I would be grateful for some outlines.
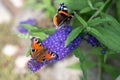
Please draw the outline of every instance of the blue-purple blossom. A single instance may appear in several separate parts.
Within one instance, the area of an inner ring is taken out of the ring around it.
[[[21,25],[22,24],[28,24],[34,26],[35,24],[35,19],[27,19],[29,20],[21,21],[18,27],[17,28],[19,32],[24,34],[29,32],[28,31],[28,30]]]
[[[90,45],[94,47],[95,46],[99,46],[100,44],[98,40],[92,35],[87,33],[83,33],[81,37],[81,39],[86,40]]]
[[[81,38],[79,37],[81,36],[76,37],[66,48],[65,46],[65,42],[67,38],[67,37],[72,30],[72,27],[70,26],[62,26],[61,28],[57,30],[47,38],[40,43],[45,47],[43,48],[45,48],[49,50],[50,52],[54,52],[57,56],[57,58],[47,61],[43,63],[36,62],[36,60],[32,59],[28,61],[28,67],[31,71],[35,72],[39,69],[46,64],[51,63],[54,61],[58,61],[62,59],[70,53],[76,48],[79,46]]]
[[[103,55],[107,52],[106,51],[105,49],[102,49],[101,52]]]
[[[89,34],[87,42],[90,44],[92,44],[90,45],[94,47],[95,46],[99,46],[100,43],[99,42],[94,36],[90,35]]]

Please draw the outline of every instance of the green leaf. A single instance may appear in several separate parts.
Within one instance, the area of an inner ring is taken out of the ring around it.
[[[67,38],[65,43],[65,47],[72,41],[81,33],[84,28],[81,26],[79,27],[78,27],[73,30],[72,31]]]
[[[98,10],[96,9],[100,7],[105,4],[102,2],[97,2],[94,4],[94,8],[92,4],[91,6],[91,3],[89,1],[90,0],[88,0],[89,5],[89,6],[82,8],[80,11],[81,14],[86,13],[87,13],[93,10]],[[89,7],[90,6],[92,7]]]
[[[103,18],[108,19],[112,21],[109,21],[109,25],[112,26],[109,28],[113,28],[111,29],[115,30],[115,32],[118,32],[120,36],[120,23],[113,17],[107,14],[103,13],[102,12],[102,17],[105,17]]]
[[[89,12],[92,10],[90,7],[86,7],[80,10],[81,15],[82,14]]]
[[[120,41],[119,43],[120,39],[120,35],[119,35],[114,32],[113,31],[113,30],[108,27],[113,27],[111,26],[105,25],[106,28],[100,28],[98,29],[102,32],[100,33],[103,33],[104,39],[108,41],[105,41],[109,43],[108,45],[111,47],[115,47],[111,49],[113,49],[117,51],[115,52],[120,52],[120,46],[119,48],[120,44]]]
[[[100,7],[105,4],[102,2],[97,2],[94,4],[94,8],[93,5],[92,7],[90,2],[89,4],[90,4],[91,7],[87,6],[87,7],[82,8],[80,11],[81,14],[87,13],[94,10],[98,10],[96,9]]]
[[[34,26],[27,24],[21,24],[21,26],[22,26],[30,31],[33,30],[34,32],[34,30],[38,31],[39,29],[35,26]]]
[[[31,32],[43,32],[47,34],[51,34],[52,33],[57,29],[53,28],[37,28],[40,30],[31,30]]]
[[[35,32],[43,32],[49,34],[54,32],[55,30],[55,28],[38,28],[35,26],[34,26],[27,24],[22,24],[23,27],[29,30],[30,33]]]
[[[77,58],[79,58],[80,64],[81,62],[80,66],[83,73],[83,80],[87,80],[87,70],[86,66],[84,66],[85,57],[84,56],[82,53],[82,51],[78,48],[74,50],[74,53]]]
[[[71,22],[72,26],[74,26],[73,29],[77,27],[77,26],[81,26],[80,21],[79,23],[78,19],[75,18],[77,17],[74,17]]]
[[[67,68],[72,69],[77,69],[75,70],[81,69],[80,64],[80,62],[77,62],[72,64],[68,66],[67,67]]]
[[[79,58],[80,62],[84,62],[85,58],[83,54],[82,55],[82,51],[78,48],[74,50],[74,53],[77,58]]]
[[[110,1],[111,0],[106,0],[104,4],[105,5],[103,5],[92,15],[88,21],[92,20],[92,19],[100,14],[104,8]]]
[[[31,34],[32,36],[36,36],[40,38],[40,40],[43,40],[47,38],[49,36],[42,32],[32,32]]]
[[[88,26],[85,20],[81,17],[75,12],[74,13],[75,17],[76,17],[83,26],[83,27],[87,27]]]
[[[101,23],[107,22],[112,20],[110,19],[109,19],[97,17],[97,18],[92,19],[92,20],[87,22],[88,25],[91,26],[95,26],[100,24]]]
[[[102,29],[102,26],[96,29],[98,30],[102,33],[104,37],[108,39],[107,41],[110,42],[112,42],[108,44],[108,45],[113,47],[114,49],[114,51],[119,52],[120,52],[120,46],[119,48],[120,44],[119,41],[120,43],[120,25],[118,21],[114,18],[111,16],[106,14],[102,14],[102,17],[106,19],[111,20],[109,21],[108,22],[103,24],[104,27]],[[116,49],[115,50],[115,48],[116,48]]]
[[[104,43],[104,41],[102,37],[102,35],[98,30],[94,28],[90,28],[90,33],[94,35],[99,41],[103,41]]]
[[[104,5],[104,2],[97,2],[93,5],[98,8]]]
[[[30,36],[27,32],[27,34],[17,33],[18,32],[14,33],[14,35],[15,33],[18,37],[27,39],[31,37]]]
[[[117,18],[120,23],[120,0],[116,0],[116,6]]]
[[[119,38],[120,38],[120,37],[113,33],[112,31],[109,30],[108,32],[107,28],[104,27],[95,27],[95,28],[91,28],[90,33],[95,36],[102,43],[110,49],[117,52],[120,52],[120,47],[119,46],[120,46],[119,40],[120,40]],[[109,26],[110,27],[110,26]],[[95,29],[96,28],[96,29]]]
[[[120,69],[114,66],[106,64],[104,64],[103,67],[105,71],[106,72],[114,78],[116,78],[120,73]]]
[[[93,5],[91,1],[92,0],[87,0],[89,7],[94,10],[95,9],[96,9]]]

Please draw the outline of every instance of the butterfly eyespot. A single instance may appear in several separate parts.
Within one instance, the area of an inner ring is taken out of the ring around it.
[[[36,38],[35,41],[38,41]]]
[[[54,54],[51,56],[55,57],[57,55]]]
[[[41,42],[40,44],[39,42],[39,46],[42,46]]]
[[[45,62],[46,61],[45,56],[43,56],[42,61],[43,62]]]
[[[36,50],[34,49],[32,49],[32,52],[36,52]]]
[[[44,57],[42,60],[43,62],[47,60],[45,59]]]
[[[41,42],[37,40],[37,44],[39,44]]]
[[[51,57],[56,57],[56,54],[55,53],[51,53]]]

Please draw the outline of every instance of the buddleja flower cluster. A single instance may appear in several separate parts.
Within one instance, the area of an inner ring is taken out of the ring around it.
[[[35,72],[41,68],[43,66],[47,64],[51,63],[55,61],[58,61],[62,59],[70,53],[76,48],[79,46],[81,40],[80,36],[76,37],[66,48],[65,46],[65,42],[67,38],[67,37],[72,30],[72,27],[70,26],[62,26],[61,28],[57,30],[47,38],[41,42],[44,47],[45,48],[49,50],[50,52],[54,52],[57,56],[57,58],[47,61],[44,63],[40,63],[35,61],[37,60],[32,59],[28,61],[28,67],[31,71]]]

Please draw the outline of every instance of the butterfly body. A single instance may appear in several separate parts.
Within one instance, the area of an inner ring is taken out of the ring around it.
[[[48,61],[54,58],[56,58],[56,54],[52,52],[48,51],[49,50],[43,47],[43,46],[37,38],[34,37],[30,40],[32,41],[31,50],[31,57],[33,58],[38,62],[43,62]]]

